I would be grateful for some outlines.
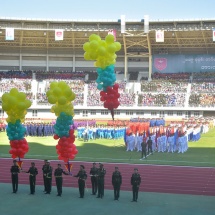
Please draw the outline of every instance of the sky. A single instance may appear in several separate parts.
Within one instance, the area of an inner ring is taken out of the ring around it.
[[[116,20],[120,19],[121,15],[125,15],[127,20],[139,20],[143,19],[144,15],[149,15],[149,20],[184,19],[215,19],[214,8],[214,0],[30,0],[1,0],[0,9],[0,17],[34,18],[51,19],[90,20],[96,20],[100,19],[109,20]]]

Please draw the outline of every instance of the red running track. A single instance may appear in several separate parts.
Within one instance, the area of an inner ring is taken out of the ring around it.
[[[138,167],[142,180],[142,182],[140,187],[140,191],[145,192],[155,192],[166,193],[185,194],[200,195],[215,196],[215,168],[190,167],[172,166],[150,165],[120,164],[104,163],[104,168],[106,169],[105,184],[105,189],[113,190],[111,182],[112,174],[115,166],[118,166],[120,171],[122,175],[122,183],[121,190],[129,191],[131,190],[130,179],[133,172],[134,167]],[[0,168],[1,172],[0,183],[11,183],[10,168],[12,164],[12,159],[6,159],[0,158]],[[88,174],[88,179],[86,180],[87,188],[91,188],[90,178],[89,173],[92,163],[86,162],[72,162],[73,166],[72,173],[77,174],[80,164],[83,164]],[[43,160],[33,160],[35,163],[38,169],[39,173],[36,180],[38,185],[43,185],[42,170]],[[77,178],[70,176],[64,176],[63,186],[68,187],[77,187]],[[19,176],[19,184],[28,184],[28,174],[20,173]],[[32,161],[32,160],[23,160],[23,170],[28,170]],[[51,165],[53,169],[57,168],[57,163],[60,163],[60,161],[50,161]],[[53,185],[55,185],[55,181],[53,179]],[[64,166],[62,162],[62,167]]]

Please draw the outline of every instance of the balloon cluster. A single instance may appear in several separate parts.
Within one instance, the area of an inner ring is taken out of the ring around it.
[[[13,159],[17,157],[22,158],[24,158],[24,155],[28,152],[29,148],[28,144],[25,138],[18,140],[11,140],[10,142],[11,150],[8,152],[12,155],[11,156]]]
[[[27,111],[26,111],[31,105],[31,101],[27,99],[26,98],[26,94],[22,92],[17,92],[19,91],[15,88],[12,88],[9,93],[4,93],[2,96],[2,106],[3,110],[7,112],[8,117],[6,121],[9,123],[10,122],[15,123],[17,119],[18,120],[20,119],[21,122],[24,122],[25,118],[25,116],[27,113]]]
[[[55,134],[56,134],[60,137],[66,136],[67,138],[69,135],[70,127],[73,123],[72,116],[65,114],[67,113],[61,112],[56,121],[56,125],[55,123],[54,128]]]
[[[91,34],[89,38],[89,42],[84,43],[83,48],[85,52],[84,55],[85,60],[96,60],[96,63],[95,61],[94,66],[98,67],[103,69],[110,65],[115,64],[116,62],[117,55],[114,53],[121,49],[121,44],[118,42],[114,42],[114,36],[112,35],[107,35],[105,38],[105,40],[101,40],[100,36],[95,34]]]
[[[26,128],[22,125],[20,120],[16,120],[16,122],[14,124],[10,122],[8,123],[8,127],[6,129],[7,135],[9,140],[19,140],[23,139],[24,136],[26,131]]]
[[[119,85],[117,84],[116,84],[112,87],[107,87],[106,93],[105,91],[101,91],[100,94],[101,98],[99,99],[104,102],[104,107],[109,109],[110,111],[114,109],[114,108],[118,108],[119,104],[120,104],[118,100],[120,96],[120,94],[118,92]]]
[[[15,157],[24,158],[24,155],[28,152],[29,148],[28,144],[25,138],[24,137],[26,129],[25,129],[21,123],[25,121],[25,115],[27,114],[27,110],[31,105],[31,100],[30,102],[27,98],[26,100],[26,94],[22,92],[19,92],[16,88],[12,88],[9,93],[4,93],[2,96],[2,109],[7,112],[8,118],[5,120],[8,122],[8,126],[6,130],[7,134],[8,137],[10,141],[11,149],[9,152],[10,153],[12,158],[17,158]]]
[[[58,138],[60,137],[56,135],[55,134],[54,139],[59,139],[58,146],[57,144],[56,146],[58,157],[59,160],[63,160],[65,162],[69,162],[70,159],[73,160],[78,152],[74,143],[75,139],[74,132],[74,130],[70,130],[69,133],[69,137],[65,137],[65,136],[61,138],[60,139]]]
[[[101,96],[100,100],[105,102],[104,103],[104,107],[109,109],[111,112],[112,117],[114,120],[114,112],[113,110],[119,106],[119,102],[118,100],[120,96],[118,92],[118,85],[115,86],[114,84],[116,80],[116,76],[114,70],[114,65],[116,62],[117,55],[114,53],[121,49],[121,44],[118,42],[114,42],[114,36],[112,35],[106,35],[105,40],[101,40],[100,36],[96,35],[97,34],[92,34],[89,38],[89,42],[84,43],[83,48],[85,52],[84,55],[85,60],[93,60],[97,61],[94,64],[97,68],[98,77],[96,81],[97,83],[97,89],[102,90],[101,92]]]
[[[73,123],[74,109],[72,103],[72,102],[75,98],[75,95],[68,85],[63,81],[59,81],[61,82],[52,82],[50,85],[50,90],[48,90],[46,94],[48,98],[49,103],[53,104],[51,111],[52,112],[57,116],[56,124],[54,126],[54,133],[55,131],[54,139],[59,139],[58,141],[58,145],[56,146],[58,157],[59,160],[63,160],[64,162],[68,162],[68,166],[69,164],[69,160],[71,160],[75,158],[75,156],[78,152],[74,143],[75,139],[74,132],[74,130],[70,129],[70,128]]]

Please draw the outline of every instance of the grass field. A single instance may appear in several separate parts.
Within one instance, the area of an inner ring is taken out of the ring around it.
[[[156,164],[169,165],[192,166],[202,166],[215,167],[215,128],[210,130],[207,134],[203,134],[198,142],[189,142],[189,149],[186,153],[182,154],[174,153],[155,153],[147,158],[149,159],[143,161],[139,160],[141,155],[135,151],[133,152],[126,152],[125,145],[123,139],[117,140],[107,140],[105,139],[91,140],[88,142],[83,142],[83,140],[79,140],[77,139],[75,143],[77,147],[79,152],[74,160],[81,161],[96,161],[120,163],[141,163]],[[58,142],[51,137],[26,137],[30,147],[30,151],[26,154],[25,158],[43,159],[48,159],[53,160],[57,159],[57,156],[55,146]],[[1,132],[0,135],[0,157],[10,157],[10,154],[8,152],[10,148],[9,141],[5,132]]]

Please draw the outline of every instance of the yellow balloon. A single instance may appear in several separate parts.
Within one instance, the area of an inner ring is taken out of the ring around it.
[[[83,50],[87,52],[88,51],[90,50],[90,44],[91,43],[87,42],[85,44],[84,42],[83,49]]]
[[[62,96],[58,99],[58,103],[61,105],[65,105],[67,102],[67,101],[66,97]]]
[[[9,93],[4,93],[2,96],[2,100],[3,102],[7,102],[8,101],[10,96]]]
[[[105,37],[105,41],[109,44],[114,43],[114,36],[110,34]]]
[[[107,51],[112,54],[113,52],[114,54],[116,50],[116,46],[114,44],[110,44],[109,46],[108,44]]]
[[[101,46],[98,48],[98,55],[100,56],[104,56],[106,54],[106,50],[105,47]]]
[[[88,52],[85,52],[84,55],[84,59],[87,60],[91,60],[90,56]]]
[[[53,95],[50,95],[48,98],[48,102],[51,104],[55,104],[57,102],[57,98]]]
[[[53,90],[53,95],[57,97],[59,97],[62,93],[62,92],[61,88],[57,87],[56,86]]]
[[[116,51],[119,51],[121,48],[121,44],[119,42],[115,42],[114,44],[116,48]]]
[[[89,38],[89,41],[94,41],[92,40],[100,41],[101,40],[100,36],[99,36],[95,34],[91,34]]]
[[[16,88],[12,88],[10,91],[10,95],[15,96],[18,94],[18,90]]]
[[[53,89],[58,86],[58,82],[54,81],[52,83],[51,81],[50,88]]]
[[[30,100],[25,100],[25,103],[26,109],[30,107],[32,103]]]
[[[90,49],[94,51],[99,47],[99,42],[95,40],[92,40],[90,43]]]
[[[26,98],[26,94],[22,92],[19,92],[17,96],[17,99],[20,101],[24,101]]]

